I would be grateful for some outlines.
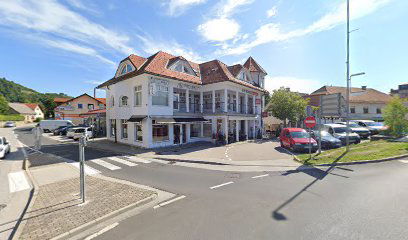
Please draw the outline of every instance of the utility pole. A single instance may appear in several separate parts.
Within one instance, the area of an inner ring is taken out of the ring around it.
[[[350,50],[350,38],[350,11],[350,7],[349,0],[347,0],[347,58],[346,62],[347,68],[347,77],[346,75],[347,80],[346,99],[346,147],[346,152],[350,151],[349,150],[349,130],[348,132],[349,126],[349,112],[350,84],[350,58],[349,54]]]

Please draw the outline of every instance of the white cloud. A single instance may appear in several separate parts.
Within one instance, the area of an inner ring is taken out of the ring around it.
[[[166,0],[166,1],[163,5],[168,9],[167,13],[171,16],[178,16],[182,14],[189,8],[195,5],[201,4],[207,1],[208,0]]]
[[[274,6],[272,8],[267,11],[267,17],[270,18],[274,16],[276,16],[277,12],[277,8],[278,7]]]
[[[96,81],[92,80],[88,80],[86,81],[85,82],[85,83],[95,85],[99,85],[103,83],[103,81]]]
[[[265,79],[265,87],[271,94],[273,90],[278,89],[281,87],[290,88],[291,92],[292,91],[303,93],[310,93],[321,87],[322,84],[319,81],[311,79],[306,79],[288,76],[266,76]]]
[[[275,42],[284,41],[309,34],[329,30],[345,22],[346,20],[346,4],[343,2],[325,15],[305,28],[284,32],[282,29],[280,24],[274,23],[270,23],[263,25],[255,31],[254,38],[246,42],[230,47],[226,49],[218,50],[216,54],[227,55],[235,55],[242,54],[259,45],[271,42]],[[363,17],[372,13],[393,0],[356,0],[350,2],[351,16],[351,20]]]
[[[142,41],[143,45],[143,49],[146,53],[151,54],[153,54],[159,51],[163,51],[171,54],[177,56],[182,56],[188,60],[198,63],[205,61],[201,56],[192,50],[183,46],[173,40],[171,40],[167,39],[166,41],[162,41],[148,37],[142,36],[138,36],[138,38]]]
[[[198,26],[198,30],[206,40],[222,42],[231,39],[233,39],[237,34],[239,32],[240,26],[235,20],[231,19],[221,18],[216,19],[210,20]]]
[[[99,58],[104,61],[110,63],[110,61],[99,55],[95,49],[108,49],[125,54],[129,54],[135,51],[128,44],[131,39],[127,36],[111,30],[90,21],[84,17],[70,10],[54,0],[43,0],[39,1],[33,0],[4,0],[0,2],[0,25],[12,26],[15,32],[25,32],[29,34],[35,33],[42,36],[44,42],[49,42],[50,46],[87,55],[95,54],[95,57]],[[59,41],[63,43],[62,46],[55,44],[57,38],[61,39]]]
[[[216,12],[215,16],[210,17],[208,20],[198,26],[197,30],[206,40],[211,41],[222,42],[233,39],[237,37],[239,32],[240,26],[232,17],[240,7],[251,3],[255,0],[225,0],[220,2],[216,6],[213,12]]]

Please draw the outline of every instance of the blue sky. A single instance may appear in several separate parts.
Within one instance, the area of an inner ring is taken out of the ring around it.
[[[266,83],[268,91],[285,85],[295,91],[310,92],[324,85],[345,85],[345,0],[290,0],[83,0],[1,0],[0,8],[0,76],[42,92],[62,92],[75,96],[85,92],[92,94],[96,85],[109,79],[113,76],[119,61],[132,53],[146,57],[160,50],[185,57],[197,62],[219,59],[229,65],[244,62],[248,56],[253,56],[269,74]],[[385,92],[401,83],[408,82],[408,33],[406,24],[408,20],[408,0],[351,0],[352,29],[360,29],[351,34],[351,73],[364,71],[367,75],[353,78],[353,86],[367,85]],[[104,92],[98,92],[98,96],[104,96]]]

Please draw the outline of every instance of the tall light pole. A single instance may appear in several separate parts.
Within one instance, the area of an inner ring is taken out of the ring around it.
[[[346,79],[347,83],[346,96],[346,142],[346,152],[350,151],[349,150],[349,130],[348,132],[349,126],[349,109],[350,81],[350,65],[349,58],[350,58],[349,54],[350,50],[349,48],[350,28],[350,17],[349,0],[347,0],[347,52],[346,63],[347,73]]]

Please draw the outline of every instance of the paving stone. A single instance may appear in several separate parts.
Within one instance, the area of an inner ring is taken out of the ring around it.
[[[128,185],[109,181],[98,178],[86,176],[86,192],[87,204],[80,205],[81,201],[75,193],[79,193],[79,179],[76,178],[41,186],[38,191],[38,194],[33,204],[31,209],[24,217],[25,224],[20,239],[39,239],[43,240],[52,238],[108,214],[152,195],[155,192]]]

